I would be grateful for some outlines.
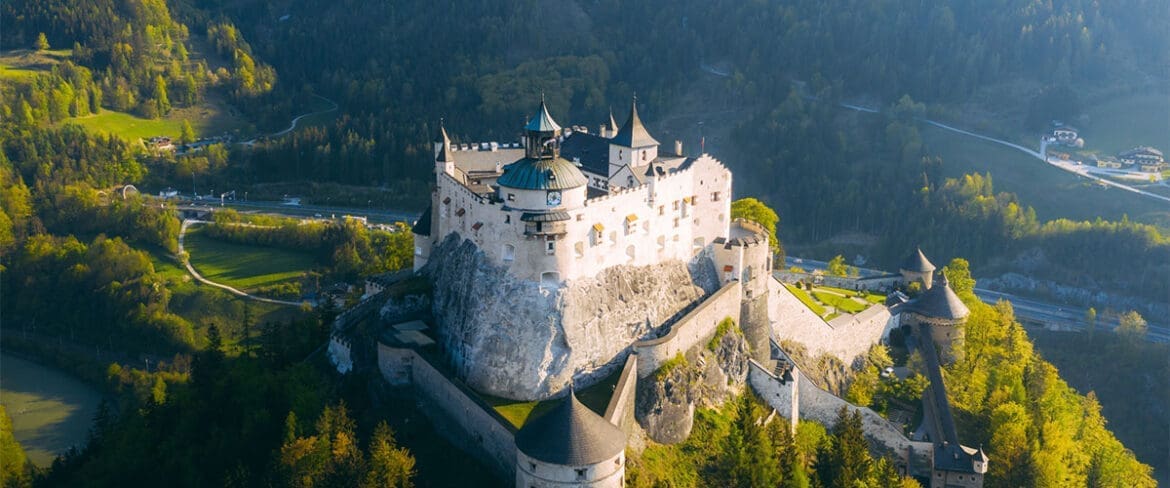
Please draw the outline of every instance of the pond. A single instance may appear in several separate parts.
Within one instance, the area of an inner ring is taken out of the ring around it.
[[[101,392],[64,372],[0,352],[0,403],[4,404],[13,423],[15,439],[21,444],[31,461],[38,466],[49,466],[57,454],[64,452],[74,445],[80,446],[85,440],[93,418],[101,399]]]

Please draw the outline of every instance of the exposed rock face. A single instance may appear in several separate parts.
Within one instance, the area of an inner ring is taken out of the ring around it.
[[[659,325],[704,295],[703,289],[695,285],[686,263],[676,261],[641,267],[620,266],[609,268],[594,278],[573,281],[558,289],[541,288],[537,283],[515,279],[503,268],[492,265],[474,244],[452,234],[436,247],[422,272],[431,279],[434,287],[432,306],[441,349],[455,370],[473,389],[493,395],[520,400],[545,399],[575,380],[580,388],[618,368],[632,342],[657,335]],[[691,266],[701,269],[703,262]]]
[[[741,331],[735,327],[714,341],[714,350],[705,348],[689,351],[687,364],[671,367],[666,373],[653,375],[640,379],[637,392],[635,414],[637,419],[649,438],[659,443],[670,444],[682,442],[689,436],[693,423],[693,413],[696,406],[716,407],[743,391],[748,371],[749,348]]]
[[[683,441],[688,437],[693,426],[693,415],[698,389],[697,381],[698,373],[691,365],[681,365],[671,369],[660,377],[656,374],[640,379],[636,395],[635,416],[649,438],[662,444],[675,444]]]
[[[750,352],[747,342],[739,330],[732,330],[725,334],[717,341],[714,351],[706,350],[702,351],[701,355],[706,363],[702,370],[702,379],[699,400],[703,406],[714,407],[720,406],[727,400],[741,392],[747,376]]]

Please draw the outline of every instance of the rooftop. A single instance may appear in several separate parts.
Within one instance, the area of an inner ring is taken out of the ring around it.
[[[580,170],[572,163],[560,157],[550,158],[524,158],[508,165],[503,168],[503,174],[497,181],[498,186],[528,190],[556,190],[576,188],[587,185],[587,180]]]
[[[569,394],[547,413],[526,423],[515,435],[516,445],[519,450],[534,459],[558,465],[581,466],[598,463],[614,457],[625,450],[627,438],[624,432],[592,411],[578,400],[570,388]]]
[[[541,103],[538,111],[526,125],[524,130],[532,132],[556,132],[561,130],[561,126],[554,121],[549,113],[542,95]]]
[[[612,139],[613,143],[624,147],[637,148],[655,146],[659,144],[648,132],[645,128],[638,114],[635,97],[632,103],[629,117],[625,124],[621,127]]]
[[[909,304],[910,310],[928,317],[955,320],[966,318],[969,314],[969,310],[950,287],[945,274],[943,274],[938,282],[914,301]]]
[[[901,264],[899,269],[912,272],[926,273],[933,272],[936,268],[926,257],[920,248],[916,248],[916,251],[905,259]]]

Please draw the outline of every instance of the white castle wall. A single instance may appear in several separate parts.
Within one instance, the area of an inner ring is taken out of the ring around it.
[[[489,407],[477,401],[467,388],[449,379],[413,350],[393,347],[378,343],[378,363],[383,376],[390,384],[398,386],[413,386],[426,407],[421,409],[431,420],[437,430],[455,444],[477,457],[507,480],[514,477],[517,452],[514,439],[515,430]]]
[[[592,465],[568,466],[552,464],[534,459],[517,450],[516,488],[624,488],[624,477],[625,459],[623,450],[611,458]],[[577,470],[584,470],[582,475]]]
[[[509,273],[521,279],[562,281],[595,276],[600,270],[620,264],[647,265],[671,259],[686,261],[715,238],[727,235],[730,221],[731,174],[722,164],[705,154],[693,162],[690,168],[659,177],[655,181],[632,188],[612,191],[610,195],[584,201],[584,187],[562,192],[562,205],[548,208],[544,191],[536,192],[501,189],[505,202],[496,202],[473,193],[450,175],[440,172],[432,210],[434,217],[431,237],[416,239],[416,258],[422,261],[430,257],[430,247],[452,232],[457,232],[479,246],[494,264],[506,267]],[[571,220],[555,224],[564,226],[565,234],[558,236],[526,236],[521,208],[566,211]],[[506,201],[509,193],[515,194],[513,201]],[[553,245],[552,253],[547,249],[550,241]]]
[[[787,340],[802,343],[813,357],[825,353],[834,355],[847,364],[852,364],[859,356],[863,356],[873,344],[879,343],[888,336],[889,331],[898,326],[897,317],[891,315],[884,305],[875,305],[855,315],[842,315],[827,323],[809,309],[779,282],[773,279],[769,284],[769,319],[773,327],[773,334],[777,341]]]
[[[643,378],[654,372],[665,362],[676,356],[710,340],[714,336],[718,323],[728,316],[738,321],[742,296],[740,283],[734,280],[713,294],[675,323],[667,334],[660,338],[634,343],[633,347],[638,355],[637,369],[639,377]]]

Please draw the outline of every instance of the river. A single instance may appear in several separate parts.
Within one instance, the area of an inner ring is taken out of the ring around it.
[[[38,466],[49,466],[57,454],[65,452],[70,447],[84,443],[93,418],[101,399],[101,393],[96,389],[61,371],[0,352],[0,403],[4,404],[13,423],[15,438],[23,447],[31,461]]]

